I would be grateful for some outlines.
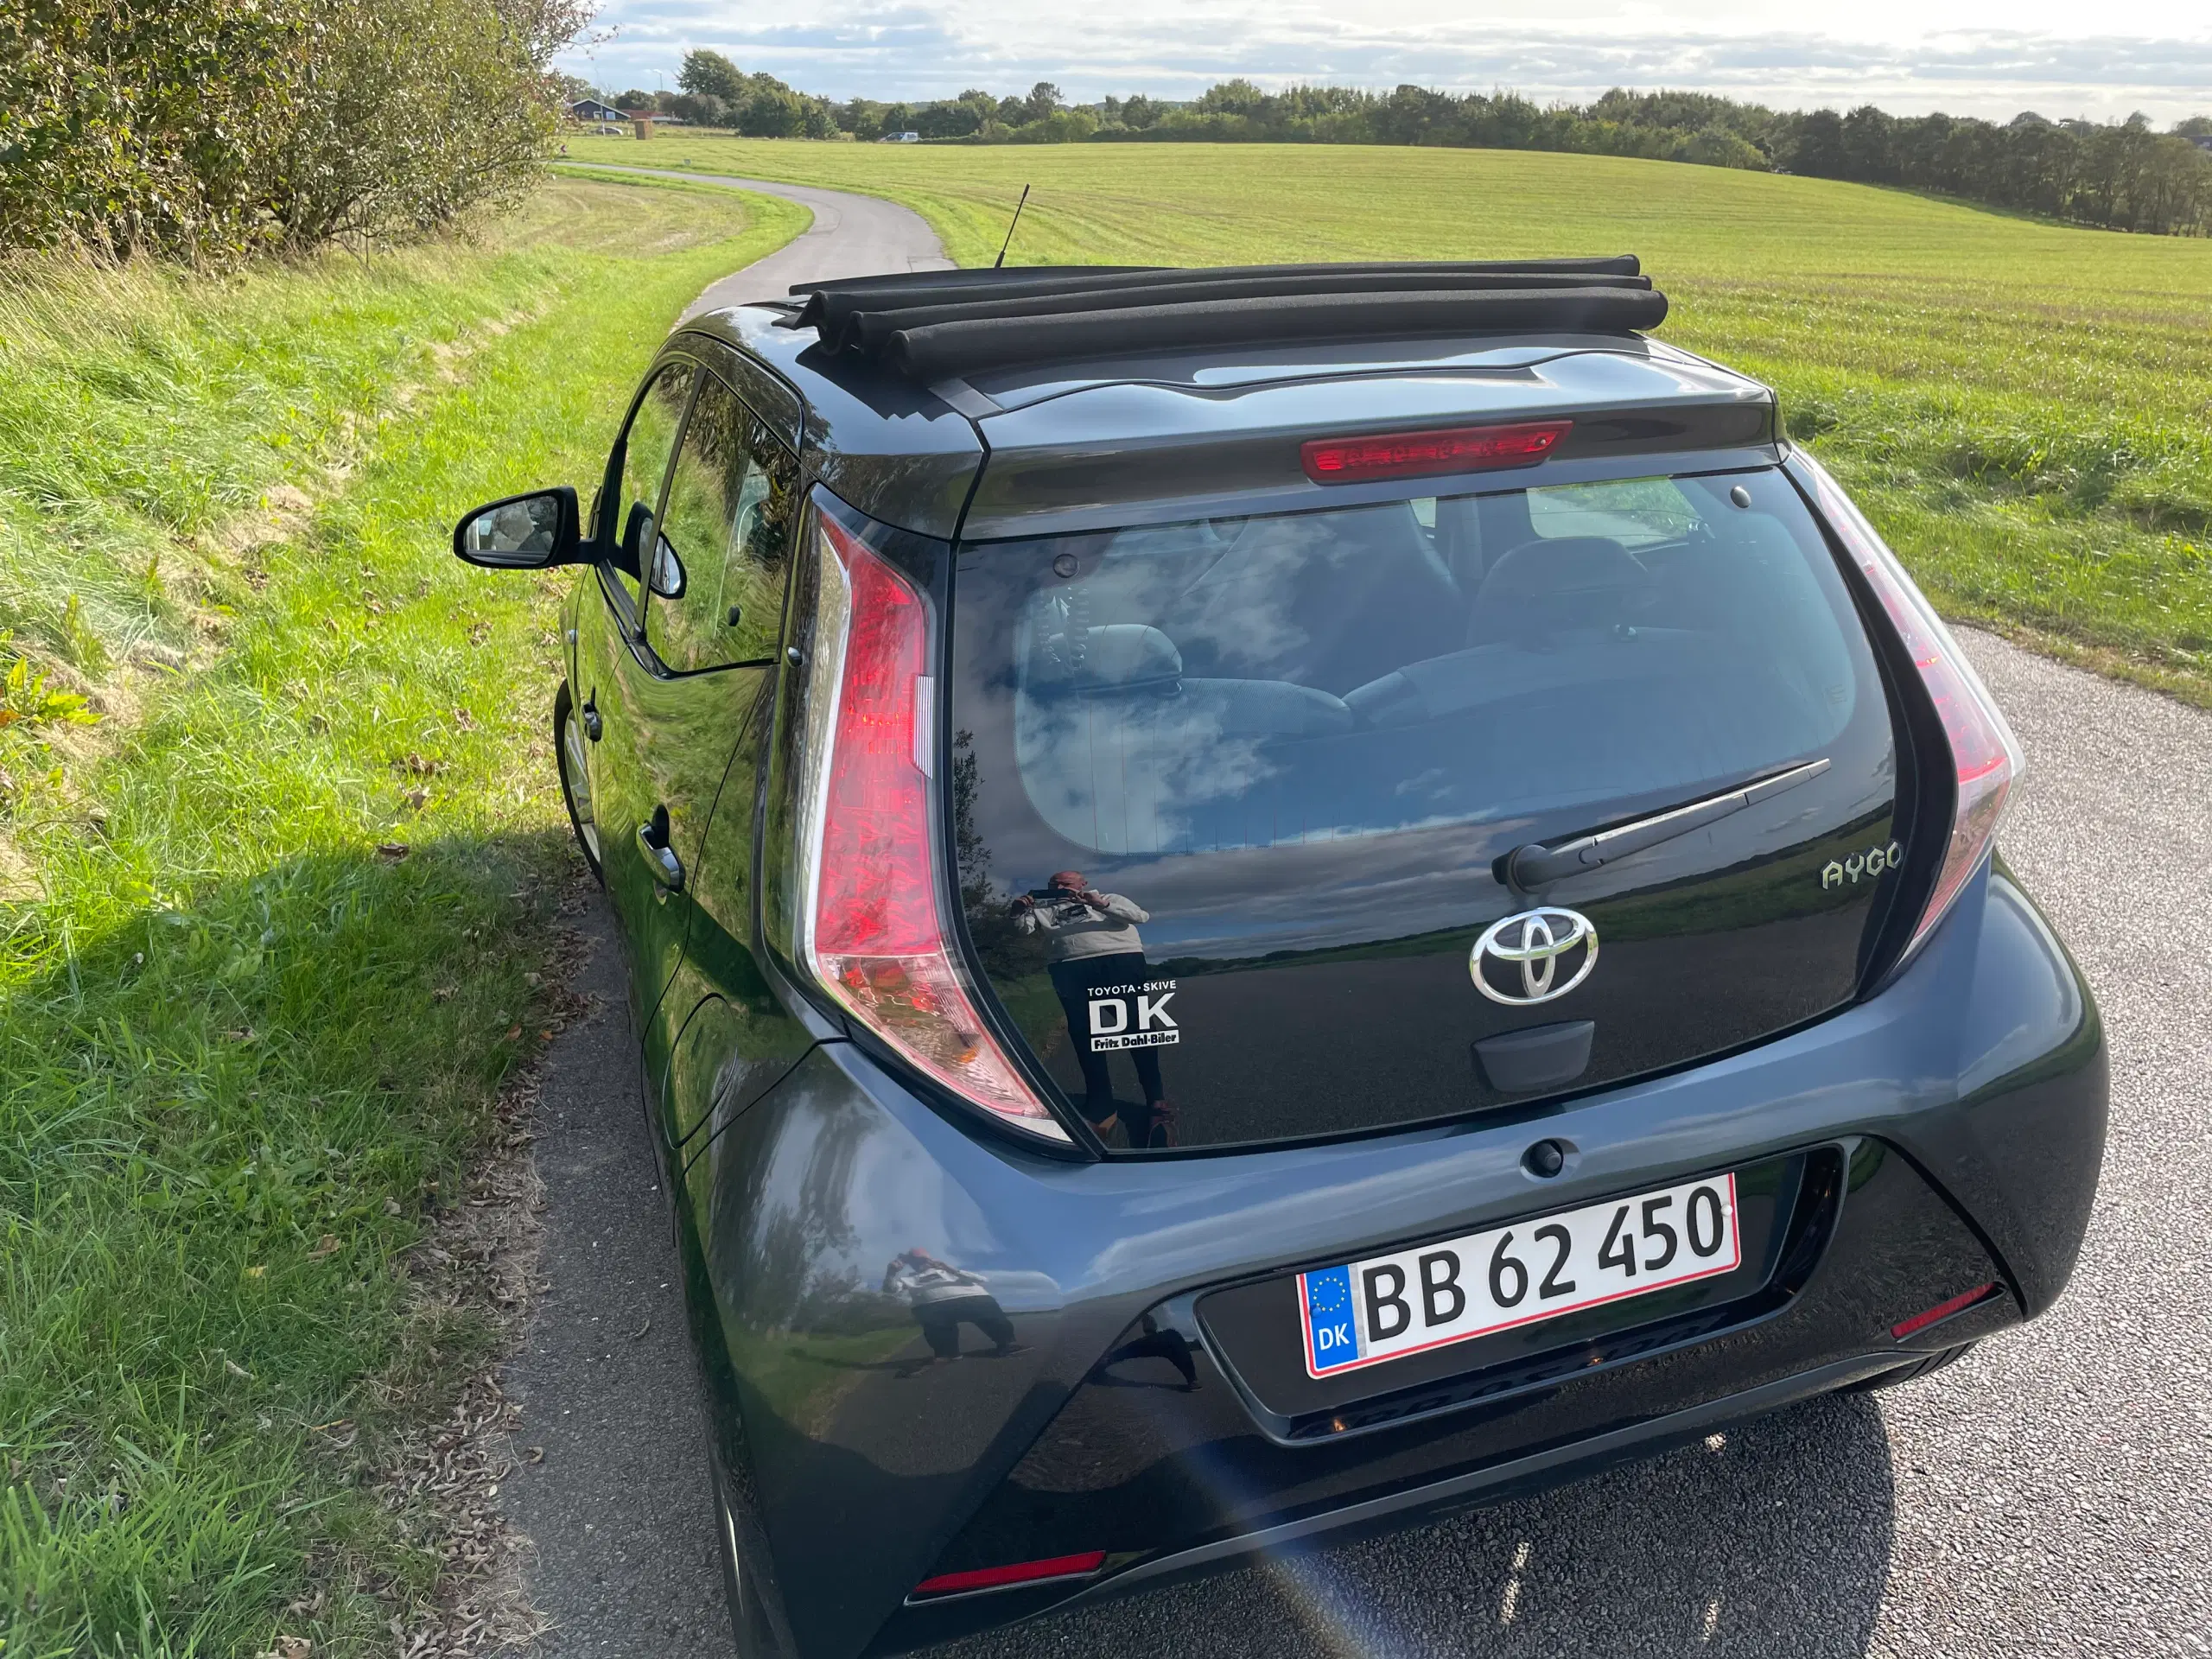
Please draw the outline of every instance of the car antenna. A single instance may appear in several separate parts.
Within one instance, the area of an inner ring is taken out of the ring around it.
[[[1029,183],[1026,183],[1001,250],[994,264],[993,270],[1002,268],[1005,257],[1031,188]]]

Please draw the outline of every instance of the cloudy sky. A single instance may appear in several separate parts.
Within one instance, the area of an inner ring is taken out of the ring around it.
[[[684,51],[707,46],[810,91],[837,97],[942,97],[976,85],[1004,93],[1049,79],[1077,102],[1111,92],[1186,98],[1216,79],[1239,73],[1271,86],[1300,79],[1384,88],[1404,80],[1466,92],[1508,87],[1541,99],[1587,98],[1611,85],[1706,90],[1794,108],[1875,101],[1891,110],[2009,116],[2022,109],[2109,118],[2142,109],[2161,122],[2212,110],[2212,4],[2204,0],[2137,0],[2133,5],[2086,6],[2069,0],[1869,0],[1824,7],[1757,0],[1668,0],[1668,3],[1603,3],[1601,0],[1493,0],[1487,5],[1398,0],[1387,6],[1287,0],[1119,0],[1111,6],[1037,6],[1014,0],[787,0],[772,9],[742,0],[607,0],[600,22],[613,37],[569,55],[565,66],[608,88],[673,86]]]

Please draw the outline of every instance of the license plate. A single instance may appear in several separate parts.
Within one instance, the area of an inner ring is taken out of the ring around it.
[[[1733,1173],[1604,1203],[1299,1275],[1299,1297],[1308,1376],[1319,1378],[1732,1271],[1742,1260]]]

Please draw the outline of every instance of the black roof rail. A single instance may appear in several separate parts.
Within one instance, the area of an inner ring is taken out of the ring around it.
[[[1624,333],[1656,327],[1668,308],[1633,255],[1595,258],[1447,263],[1328,264],[1218,268],[1030,267],[913,272],[794,285],[790,292],[803,298],[785,326],[814,328],[826,350],[872,360],[924,383],[999,367],[1154,349],[1447,334],[1551,331]]]

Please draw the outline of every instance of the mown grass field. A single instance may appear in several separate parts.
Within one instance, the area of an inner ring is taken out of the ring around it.
[[[307,1637],[319,1656],[394,1650],[435,1587],[423,1516],[375,1490],[397,1443],[444,1412],[498,1338],[480,1313],[426,1297],[408,1267],[498,1125],[490,1104],[550,1027],[555,907],[575,868],[546,753],[556,576],[486,578],[450,558],[449,524],[465,505],[538,482],[591,483],[637,375],[677,312],[708,281],[776,247],[805,223],[785,204],[713,191],[560,181],[474,244],[211,275],[30,260],[0,267],[0,1653],[10,1658],[250,1655]]]
[[[570,143],[573,159],[670,167],[866,190],[907,203],[931,220],[959,264],[988,263],[1025,181],[1035,185],[1009,261],[1210,263],[1637,251],[1675,302],[1662,336],[1760,376],[1779,387],[1791,429],[1847,480],[1947,612],[2037,636],[2044,644],[2212,706],[2212,242],[2080,231],[1866,186],[1622,159],[1497,151],[1242,145],[887,146],[738,140],[663,131],[652,142],[588,137]]]

